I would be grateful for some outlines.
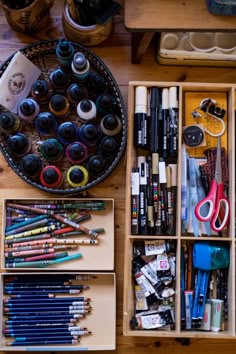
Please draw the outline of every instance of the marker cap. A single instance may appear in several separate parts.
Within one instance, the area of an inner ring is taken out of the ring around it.
[[[137,86],[135,92],[135,113],[147,113],[147,87],[141,86]]]
[[[162,110],[167,109],[169,109],[169,89],[167,88],[163,88],[162,91]]]
[[[165,161],[159,161],[159,182],[161,183],[165,183],[167,182],[166,177],[166,166]]]
[[[169,90],[169,108],[178,108],[177,93],[177,87],[170,87]]]

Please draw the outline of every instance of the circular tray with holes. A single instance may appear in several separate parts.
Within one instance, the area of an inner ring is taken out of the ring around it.
[[[113,97],[115,101],[113,113],[119,118],[122,124],[122,128],[115,138],[117,143],[117,147],[114,153],[106,155],[104,167],[98,175],[90,175],[86,184],[78,187],[71,187],[68,183],[66,176],[68,170],[72,165],[66,157],[65,150],[63,157],[57,162],[52,163],[45,160],[40,152],[39,146],[42,141],[50,137],[41,137],[35,127],[34,121],[25,123],[22,123],[21,133],[25,134],[31,143],[32,147],[30,153],[37,154],[43,159],[44,166],[51,165],[55,165],[62,173],[63,178],[61,185],[55,188],[47,187],[40,182],[40,178],[32,179],[24,174],[21,167],[21,159],[13,155],[9,149],[7,144],[8,134],[0,131],[0,149],[5,159],[10,166],[24,181],[41,190],[50,193],[65,195],[71,195],[81,193],[95,186],[106,178],[114,170],[124,151],[126,145],[127,131],[127,120],[124,102],[118,86],[111,72],[101,59],[88,49],[76,43],[70,42],[73,45],[75,52],[82,52],[88,60],[90,64],[90,73],[99,73],[104,78],[105,86],[105,91]],[[46,41],[38,42],[20,49],[20,52],[36,65],[42,72],[39,79],[44,79],[48,81],[51,72],[60,66],[56,53],[56,49],[59,40]],[[58,123],[58,126],[66,121],[70,121],[76,124],[79,130],[82,124],[77,115],[75,107],[71,106],[69,115]],[[81,165],[86,168],[88,160],[93,155],[99,154],[98,148],[99,142],[93,147],[88,147],[88,154],[87,158]],[[8,66],[15,53],[3,63],[0,68],[0,78]],[[102,118],[102,114],[96,114],[95,123],[99,125]],[[69,72],[70,84],[76,82]],[[96,101],[96,97],[90,97],[90,93],[88,88],[88,99]],[[0,107],[0,111],[4,111],[4,107]],[[52,136],[52,138],[57,138],[57,136]]]

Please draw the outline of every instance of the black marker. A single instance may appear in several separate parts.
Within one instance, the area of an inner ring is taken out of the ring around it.
[[[154,219],[154,215],[153,198],[152,179],[152,158],[149,154],[146,159],[147,173],[147,213],[148,231],[148,235],[153,235],[155,230]]]
[[[162,137],[163,141],[162,142],[161,153],[161,157],[166,158],[168,157],[168,148],[169,150],[168,143],[168,132],[169,126],[168,128],[169,114],[169,92],[168,88],[163,88],[162,91]]]
[[[148,140],[147,119],[147,88],[143,86],[138,86],[137,88],[136,86],[135,97],[135,104],[134,125],[134,144],[136,147],[147,148],[148,146]]]
[[[178,151],[178,108],[177,91],[177,87],[170,87],[169,90],[169,133],[170,137],[169,150],[169,156],[172,157],[177,157]]]
[[[150,110],[151,114],[151,123],[150,142],[150,149],[151,153],[157,153],[159,150],[159,97],[160,93],[158,87],[152,87],[151,90]]]
[[[166,176],[166,165],[165,161],[159,161],[159,175],[160,191],[161,211],[161,230],[164,235],[167,229],[167,204],[166,185],[166,181],[167,183]]]
[[[139,234],[146,235],[147,233],[147,174],[146,157],[144,156],[138,156],[138,164],[140,180],[140,187],[139,208]]]
[[[171,208],[172,212],[169,215],[169,221],[167,233],[169,235],[175,235],[176,231],[176,219],[177,199],[177,164],[169,164],[170,169],[171,171],[170,176],[171,174]]]
[[[138,234],[139,232],[138,223],[139,225],[139,190],[140,178],[139,173],[137,168],[136,170],[132,171],[131,174],[131,234],[134,235]]]

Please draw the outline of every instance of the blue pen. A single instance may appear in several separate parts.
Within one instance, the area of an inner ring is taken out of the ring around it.
[[[196,205],[198,201],[197,186],[196,174],[196,170],[195,159],[194,158],[190,158],[188,159],[189,167],[189,194],[190,202],[189,200],[190,210],[190,216],[192,223],[194,236],[197,237],[201,234],[199,229],[200,223],[198,219],[196,217],[194,211]]]
[[[208,287],[209,277],[209,271],[199,270],[199,273],[200,271],[202,275],[201,278],[201,283],[199,292],[199,296],[198,313],[199,325],[200,327],[204,314],[205,304],[206,300],[206,296]]]
[[[193,306],[192,317],[192,322],[193,328],[197,328],[198,326],[198,309],[199,299],[200,289],[202,278],[202,273],[198,270],[195,280],[194,298]]]

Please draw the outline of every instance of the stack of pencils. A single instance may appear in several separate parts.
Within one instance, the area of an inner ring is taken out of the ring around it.
[[[13,346],[43,345],[54,344],[77,344],[82,336],[92,334],[85,326],[78,326],[78,322],[89,314],[92,310],[90,303],[91,299],[87,297],[81,296],[83,291],[89,289],[89,285],[84,285],[84,280],[89,280],[89,275],[57,274],[40,274],[34,275],[28,274],[11,276],[11,275],[5,277],[4,286],[4,294],[3,307],[4,315],[7,316],[3,330],[3,334],[7,339],[6,346]]]
[[[31,205],[32,201],[16,202],[7,202],[6,207],[5,250],[4,248],[5,264],[5,268],[40,268],[76,259],[80,259],[82,256],[81,252],[69,254],[68,251],[74,251],[81,245],[97,245],[99,242],[97,236],[106,230],[102,228],[89,229],[80,223],[91,219],[91,212],[96,211],[104,210],[107,204],[103,201],[93,201],[79,201],[67,202],[61,201],[39,202],[35,202]],[[78,235],[83,237],[76,238]]]

